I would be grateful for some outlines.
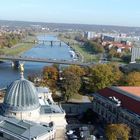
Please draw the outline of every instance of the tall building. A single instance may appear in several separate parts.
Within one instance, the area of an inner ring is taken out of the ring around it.
[[[93,110],[100,115],[100,116],[105,122],[110,123],[123,123],[128,125],[131,129],[131,135],[133,139],[134,140],[139,140],[140,138],[140,107],[139,109],[140,103],[140,87],[111,87],[109,88],[105,88],[99,91],[92,96],[94,96],[93,105]]]
[[[95,37],[95,33],[93,32],[88,32],[90,31],[84,33],[84,37],[88,39],[89,40],[94,38]]]
[[[103,35],[102,38],[103,41],[115,41],[115,37],[114,37],[107,35]]]
[[[136,59],[140,59],[140,47],[133,47],[132,49],[131,62],[131,63],[135,63],[136,61]]]

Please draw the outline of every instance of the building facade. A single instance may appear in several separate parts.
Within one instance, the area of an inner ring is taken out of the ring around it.
[[[56,140],[59,133],[59,131],[62,135],[64,134],[67,123],[65,117],[65,112],[61,107],[60,105],[56,104],[53,100],[51,96],[51,92],[50,92],[49,88],[41,87],[35,87],[35,85],[31,82],[25,79],[23,75],[24,68],[22,66],[21,69],[21,78],[18,80],[14,81],[7,87],[3,102],[0,106],[0,115],[6,118],[14,118],[18,120],[31,121],[31,122],[42,123],[49,123],[53,122],[54,126],[53,128],[56,129]],[[37,138],[35,139],[39,140],[41,139]],[[18,125],[16,122],[15,126]]]
[[[140,47],[133,47],[132,49],[131,62],[132,63],[136,63],[136,59],[140,59]]]
[[[95,33],[93,32],[87,31],[89,32],[84,32],[84,37],[88,39],[89,40],[94,38],[95,37]]]
[[[131,137],[135,140],[139,140],[140,138],[140,107],[139,109],[140,103],[140,87],[109,87],[111,88],[106,88],[102,90],[101,90],[97,93],[94,94],[93,106],[93,110],[97,113],[98,113],[101,118],[102,119],[108,123],[122,123],[126,124],[130,127],[131,131]]]
[[[0,117],[0,140],[53,140],[55,137],[55,130],[53,124],[54,123],[48,123],[50,124],[45,123],[39,124],[41,123],[36,123],[29,121],[22,120],[18,120],[14,118],[9,118],[1,116]]]

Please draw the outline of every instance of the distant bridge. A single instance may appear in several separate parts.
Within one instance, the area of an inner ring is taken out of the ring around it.
[[[52,46],[56,45],[61,46],[63,46],[65,44],[69,46],[74,45],[79,43],[74,43],[66,42],[58,40],[35,40],[33,41],[22,41],[25,43],[29,43],[40,44],[44,44],[45,45],[46,44]]]
[[[44,58],[40,58],[28,57],[14,56],[10,56],[0,55],[0,60],[9,60],[13,62],[13,66],[18,66],[20,60],[21,61],[28,61],[33,62],[48,63],[59,64],[70,65],[74,65],[85,66],[94,65],[91,63],[83,63],[78,61],[74,61],[62,60],[50,59]]]
[[[49,44],[51,46],[57,45],[61,46],[65,44],[69,46],[71,45],[75,45],[74,44],[70,44],[70,42],[65,42],[58,40],[34,40],[34,42],[26,42],[29,43],[42,44]]]

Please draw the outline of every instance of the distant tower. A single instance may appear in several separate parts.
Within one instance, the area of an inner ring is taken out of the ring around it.
[[[140,47],[133,47],[132,49],[131,62],[131,63],[135,63],[136,61],[136,59],[140,59]]]

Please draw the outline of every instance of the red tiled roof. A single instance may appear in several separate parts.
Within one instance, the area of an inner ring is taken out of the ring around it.
[[[123,44],[121,43],[114,42],[113,44],[112,42],[112,45],[117,47],[120,48],[131,48],[133,46]]]

